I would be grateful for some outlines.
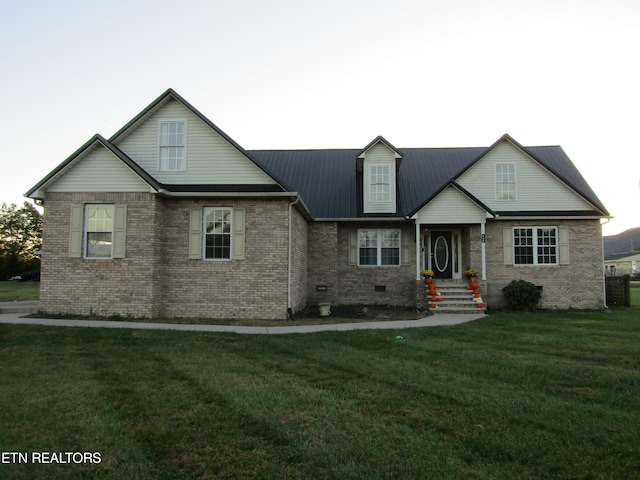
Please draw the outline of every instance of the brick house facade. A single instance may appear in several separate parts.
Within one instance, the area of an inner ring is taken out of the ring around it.
[[[246,151],[175,92],[169,89],[108,140],[97,134],[27,193],[45,208],[40,309],[46,313],[149,318],[247,318],[284,319],[310,305],[326,301],[334,305],[393,305],[426,307],[421,269],[433,269],[438,280],[463,282],[463,270],[477,268],[484,299],[491,306],[502,306],[502,288],[513,279],[524,279],[542,287],[542,308],[599,309],[604,305],[601,219],[610,215],[560,147],[524,147],[506,135],[489,147],[453,149],[398,149],[379,136],[362,150]]]

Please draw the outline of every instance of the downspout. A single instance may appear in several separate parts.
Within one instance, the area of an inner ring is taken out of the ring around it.
[[[289,203],[288,235],[288,268],[287,283],[288,281],[287,290],[287,312],[291,320],[293,320],[293,314],[291,298],[292,272],[292,210],[293,206],[299,202],[300,197],[298,196],[294,201]]]
[[[420,224],[416,222],[415,227],[415,233],[416,255],[416,280],[420,280],[421,262],[421,257],[420,234]]]
[[[604,270],[604,238],[602,234],[602,225],[609,223],[610,219],[611,218],[606,218],[606,222],[604,224],[600,223],[601,231],[601,246],[603,263],[602,264],[602,274],[603,282],[602,286],[603,290],[604,308],[606,311],[608,308],[606,293],[606,278]]]
[[[481,246],[482,268],[482,280],[485,281],[487,280],[486,269],[486,222],[483,222],[480,224],[481,228]]]

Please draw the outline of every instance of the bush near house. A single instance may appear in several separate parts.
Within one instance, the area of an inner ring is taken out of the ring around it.
[[[502,289],[509,309],[519,311],[531,311],[536,309],[541,297],[541,289],[532,283],[522,280],[514,280]]]

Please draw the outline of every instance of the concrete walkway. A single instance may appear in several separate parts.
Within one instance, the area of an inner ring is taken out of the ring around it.
[[[47,326],[82,327],[115,328],[212,332],[217,332],[247,334],[285,334],[308,333],[331,331],[367,330],[380,329],[402,329],[454,325],[472,321],[484,317],[484,314],[445,314],[435,315],[416,320],[397,320],[351,323],[308,325],[287,325],[284,321],[282,326],[257,327],[253,326],[173,324],[159,323],[116,321],[77,320],[31,318],[23,318],[24,312],[10,313],[2,308],[0,315],[0,324],[42,325]]]

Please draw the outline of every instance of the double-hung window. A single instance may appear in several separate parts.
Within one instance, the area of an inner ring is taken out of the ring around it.
[[[495,166],[495,198],[499,201],[516,201],[516,165],[513,163],[497,163]]]
[[[231,260],[231,255],[232,216],[232,210],[229,208],[207,207],[204,211],[204,258],[218,260]]]
[[[159,123],[159,169],[165,171],[185,170],[186,166],[186,121],[168,121]]]
[[[113,254],[114,205],[85,205],[85,258],[112,258]]]
[[[390,171],[391,167],[388,165],[370,165],[370,181],[369,200],[373,203],[378,203],[389,202],[391,193],[390,189],[391,175]]]
[[[395,266],[400,265],[400,231],[393,229],[363,229],[358,231],[358,264],[362,266]]]
[[[558,265],[558,248],[559,240],[557,227],[515,227],[513,231],[514,264],[518,265]]]

